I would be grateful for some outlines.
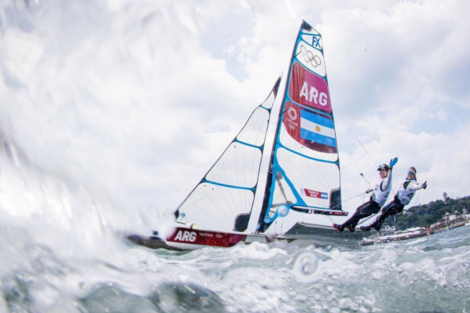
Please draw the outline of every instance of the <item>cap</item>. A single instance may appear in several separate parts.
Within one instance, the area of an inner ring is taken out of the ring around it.
[[[380,164],[377,169],[379,172],[379,170],[384,169],[388,171],[390,170],[390,166],[387,164]]]
[[[406,181],[412,180],[416,180],[416,172],[417,172],[415,168],[416,167],[410,167],[407,174]],[[411,178],[407,178],[410,176],[411,174]]]

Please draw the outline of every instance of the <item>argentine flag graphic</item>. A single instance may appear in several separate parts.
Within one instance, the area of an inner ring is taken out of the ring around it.
[[[301,110],[301,117],[300,126],[301,130],[300,137],[313,143],[320,144],[336,148],[336,140],[334,128],[334,124],[333,120],[327,117],[317,114],[303,110]]]

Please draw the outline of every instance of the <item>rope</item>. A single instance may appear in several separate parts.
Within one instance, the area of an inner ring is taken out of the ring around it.
[[[348,129],[356,139],[364,150],[374,165],[376,164],[375,160],[371,157],[369,153],[362,143],[355,134],[349,126],[348,124],[342,116],[341,113],[340,115],[337,109],[334,111],[336,111],[335,115],[339,115],[339,116],[343,122],[344,122]]]
[[[364,192],[363,192],[359,194],[354,196],[342,201],[338,204],[330,208],[333,209],[342,205],[343,203],[355,198],[360,196],[366,193]]]

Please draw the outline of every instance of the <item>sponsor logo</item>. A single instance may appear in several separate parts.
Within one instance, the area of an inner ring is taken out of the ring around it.
[[[325,192],[321,192],[312,190],[305,188],[303,190],[305,195],[308,197],[316,198],[321,199],[328,199],[328,194]]]
[[[192,242],[196,241],[197,236],[196,232],[189,231],[185,231],[179,230],[175,238],[173,239],[176,241],[187,241]]]
[[[298,114],[297,110],[293,107],[291,105],[287,111],[287,118],[286,123],[288,128],[293,131],[297,129],[298,125],[299,125],[297,121],[298,119]]]
[[[288,110],[288,115],[290,119],[295,121],[296,120],[297,120],[298,115],[296,111],[293,107],[290,107]]]

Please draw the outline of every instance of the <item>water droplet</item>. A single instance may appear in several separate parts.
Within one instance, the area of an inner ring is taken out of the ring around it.
[[[287,206],[283,205],[281,205],[278,209],[277,211],[279,216],[282,217],[283,217],[287,216],[288,212],[288,210]]]
[[[403,271],[405,272],[400,273],[398,279],[398,284],[402,287],[408,287],[410,284],[412,280],[412,274],[407,271]]]
[[[294,262],[293,270],[292,270],[297,279],[302,282],[310,282],[314,280],[316,271],[318,266],[318,260],[314,253],[306,251],[299,254],[296,258]]]
[[[462,273],[462,268],[460,264],[453,264],[449,266],[446,272],[446,278],[449,284],[457,284],[460,279],[460,277]]]

